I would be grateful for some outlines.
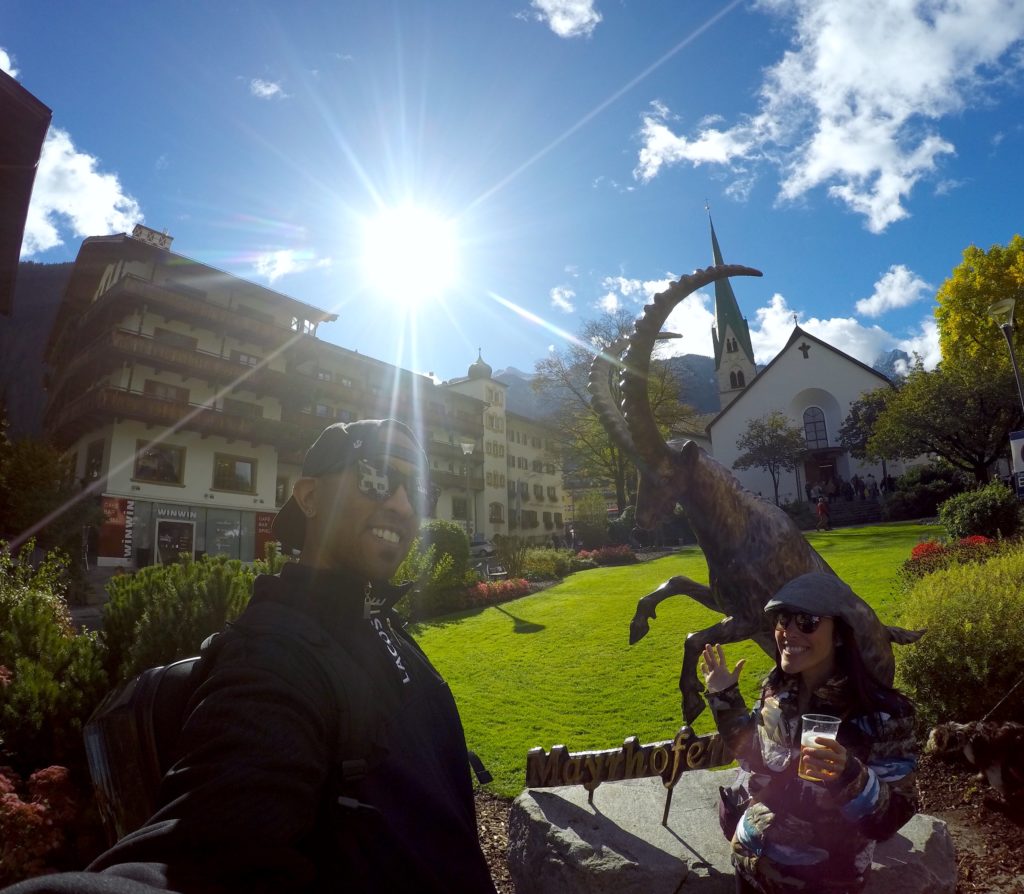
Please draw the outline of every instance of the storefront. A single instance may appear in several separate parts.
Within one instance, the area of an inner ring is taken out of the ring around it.
[[[276,513],[155,502],[104,495],[101,499],[104,520],[99,530],[97,563],[102,566],[143,567],[154,564],[165,564],[177,561],[183,556],[198,558],[204,555],[221,555],[247,562],[263,556],[266,544],[272,539],[270,528]]]

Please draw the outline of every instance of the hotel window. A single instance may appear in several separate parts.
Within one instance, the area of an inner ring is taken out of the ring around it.
[[[214,489],[246,493],[254,493],[256,489],[256,474],[257,464],[255,460],[250,458],[214,453],[214,469],[212,486]]]
[[[326,418],[333,418],[335,414],[333,407],[325,404],[318,403],[314,405],[314,415]]]
[[[228,415],[241,416],[251,418],[262,418],[263,414],[263,407],[259,404],[228,398],[224,398],[223,403],[223,412]]]
[[[563,518],[562,513],[558,512],[554,512],[554,522],[557,527],[561,528],[563,525]]]
[[[290,495],[289,488],[289,481],[287,477],[282,476],[278,476],[276,480],[275,489],[275,503],[276,507],[282,507]]]
[[[553,527],[552,514],[551,512],[546,511],[542,513],[543,524],[545,528],[550,530]]]
[[[533,487],[534,498],[537,500],[544,500],[544,490],[542,485],[535,484]]]
[[[525,470],[529,467],[527,459],[524,457],[517,457],[517,468]]]
[[[144,386],[144,393],[148,396],[158,399],[179,403],[188,403],[189,395],[188,389],[178,387],[154,380],[146,380]]]
[[[498,502],[493,502],[489,504],[489,521],[492,523],[503,523],[504,519],[504,508],[502,503]]]
[[[316,324],[306,319],[297,317],[293,317],[291,323],[291,330],[307,335],[315,335]]]
[[[542,461],[538,460],[533,460],[531,466],[533,472],[539,473],[543,471],[543,465]]]
[[[89,444],[86,451],[84,472],[83,476],[85,480],[90,481],[98,479],[101,475],[102,471],[104,454],[105,440],[101,439]]]
[[[556,488],[553,486],[548,486],[547,491],[548,499],[555,502],[558,498],[556,492]]]
[[[332,381],[333,377],[331,372],[329,370],[321,369],[317,369],[316,374],[316,379],[323,381]]]
[[[452,499],[452,519],[467,520],[467,502],[466,498],[454,497]]]
[[[177,347],[193,351],[197,349],[198,343],[197,339],[174,331],[158,327],[154,331],[153,337],[155,341]]]
[[[242,351],[232,350],[231,353],[231,358],[234,362],[249,366],[255,367],[261,362],[262,358]]]
[[[136,446],[136,454],[132,479],[153,483],[179,485],[183,484],[183,473],[185,457],[185,448],[164,443],[152,444],[139,440]]]

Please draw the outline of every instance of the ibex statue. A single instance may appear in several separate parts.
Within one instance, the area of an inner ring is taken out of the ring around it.
[[[682,593],[726,616],[721,622],[686,637],[680,683],[683,716],[689,724],[704,710],[703,687],[696,675],[698,659],[707,643],[732,643],[752,638],[769,656],[776,656],[775,639],[762,606],[788,581],[810,571],[834,572],[809,544],[791,518],[780,508],[745,491],[731,473],[692,441],[665,441],[658,430],[648,401],[647,382],[653,347],[669,314],[684,297],[722,277],[762,275],[758,270],[738,265],[719,265],[680,278],[645,307],[620,363],[622,341],[597,357],[591,368],[590,389],[593,405],[614,442],[634,460],[641,473],[635,515],[639,527],[648,529],[671,514],[677,503],[682,506],[708,563],[710,587],[683,576],[673,577],[640,600],[630,626],[630,643],[635,643],[647,633],[657,605],[667,597]],[[865,629],[874,631],[863,655],[866,665],[882,684],[892,685],[895,666],[891,643],[914,642],[921,634],[883,625],[868,604],[863,603]],[[621,369],[621,408],[612,394],[611,375]]]

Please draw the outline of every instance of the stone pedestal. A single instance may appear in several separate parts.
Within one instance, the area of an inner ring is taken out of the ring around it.
[[[658,778],[605,783],[594,792],[593,805],[588,804],[586,790],[580,786],[525,790],[516,800],[510,815],[509,865],[519,894],[675,894],[682,889],[697,894],[731,894],[735,890],[728,845],[717,822],[718,787],[732,780],[735,770],[685,772],[675,789],[667,826],[661,826],[666,791]],[[957,873],[953,845],[944,822],[918,814],[889,840],[878,845],[866,894],[954,894]]]

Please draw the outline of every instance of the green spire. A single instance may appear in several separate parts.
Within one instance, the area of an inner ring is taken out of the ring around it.
[[[741,313],[729,279],[725,278],[715,281],[715,326],[712,330],[716,370],[720,367],[725,349],[724,334],[727,328],[731,330],[737,341],[740,349],[753,368],[756,368],[747,322]],[[709,210],[709,217],[713,254],[713,262],[717,266],[724,263]]]

